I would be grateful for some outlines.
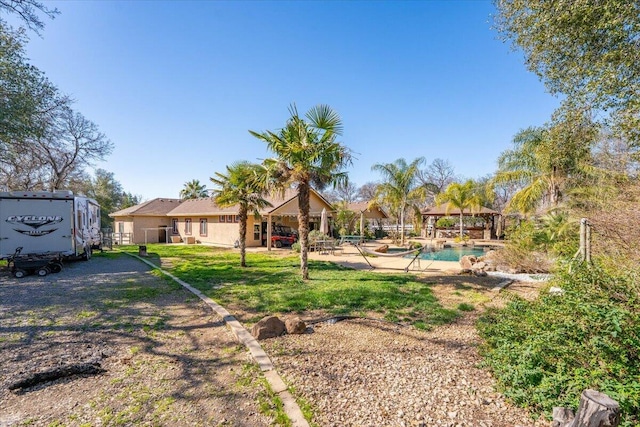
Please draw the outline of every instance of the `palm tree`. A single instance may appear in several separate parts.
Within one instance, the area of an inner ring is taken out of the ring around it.
[[[289,108],[290,116],[283,128],[276,132],[266,131],[261,133],[249,131],[252,135],[266,143],[268,148],[277,157],[266,159],[263,163],[269,171],[271,185],[278,189],[282,190],[288,186],[294,186],[298,192],[298,217],[300,244],[301,273],[303,280],[308,280],[308,247],[310,192],[312,185],[318,190],[322,190],[329,184],[338,185],[347,182],[347,173],[342,169],[351,164],[351,151],[336,140],[342,133],[343,126],[339,115],[327,105],[318,105],[308,111],[303,119],[299,114],[294,104]]]
[[[190,199],[195,199],[199,198],[208,197],[208,193],[205,185],[201,184],[198,179],[194,179],[189,181],[184,184],[184,188],[180,192],[180,197],[185,200]]]
[[[401,245],[405,244],[404,225],[406,209],[416,202],[423,200],[426,196],[425,189],[419,180],[420,167],[425,161],[424,157],[420,157],[407,164],[406,160],[401,158],[392,163],[382,164],[376,164],[372,166],[372,170],[380,172],[386,180],[378,186],[378,195],[388,204],[399,212],[398,215],[400,221],[401,235]]]
[[[238,205],[239,228],[239,244],[241,259],[241,266],[246,268],[246,238],[248,213],[253,211],[254,215],[259,215],[259,210],[272,205],[264,197],[268,193],[263,181],[264,167],[244,161],[240,161],[226,167],[226,174],[217,172],[210,179],[215,186],[212,193],[212,197],[217,205],[221,207],[229,207]]]
[[[515,210],[527,214],[539,207],[554,209],[558,207],[562,201],[565,191],[573,186],[580,186],[590,160],[590,148],[595,140],[597,129],[590,120],[581,113],[567,112],[556,118],[554,122],[543,127],[531,127],[516,134],[513,141],[514,148],[504,151],[498,159],[498,170],[493,180],[494,184],[518,184],[521,188],[513,196],[507,206],[507,210]]]
[[[447,202],[446,211],[447,215],[452,210],[456,208],[460,210],[460,218],[459,227],[460,239],[463,240],[463,218],[465,210],[469,210],[473,213],[481,207],[482,196],[479,194],[477,185],[473,180],[469,180],[464,183],[465,184],[455,183],[450,184],[444,192],[439,194],[436,198],[437,203],[442,204]]]

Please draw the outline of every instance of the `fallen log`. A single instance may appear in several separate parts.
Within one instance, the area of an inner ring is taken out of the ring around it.
[[[25,378],[19,380],[9,385],[7,389],[14,390],[28,388],[42,383],[76,375],[81,375],[85,376],[90,375],[97,375],[106,371],[100,367],[100,363],[94,362],[96,363],[81,363],[62,366],[41,372],[35,373]]]

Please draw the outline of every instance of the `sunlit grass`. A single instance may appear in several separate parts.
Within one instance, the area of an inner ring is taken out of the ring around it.
[[[309,266],[311,280],[301,281],[299,270],[299,258],[295,255],[288,257],[275,256],[267,253],[247,253],[247,268],[241,268],[238,251],[197,245],[189,246],[147,245],[150,261],[166,269],[176,276],[194,286],[221,303],[233,305],[254,314],[253,319],[269,314],[288,313],[301,313],[312,310],[320,310],[329,314],[362,315],[377,313],[379,317],[392,321],[419,325],[423,328],[452,321],[460,311],[442,308],[434,295],[429,284],[420,281],[410,274],[380,274],[349,269],[327,262],[310,261]],[[119,249],[137,253],[137,247],[123,247]]]

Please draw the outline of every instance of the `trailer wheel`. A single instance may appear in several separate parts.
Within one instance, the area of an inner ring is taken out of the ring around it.
[[[22,278],[26,276],[27,274],[28,273],[24,270],[20,269],[15,269],[13,272],[14,277],[18,278]]]
[[[46,276],[49,272],[49,269],[46,267],[40,267],[36,272],[38,276],[42,277]]]
[[[91,259],[92,253],[92,251],[91,246],[87,246],[86,248],[85,246],[85,251],[83,255],[83,259],[87,261]]]
[[[54,262],[48,266],[52,273],[59,273],[62,269],[62,264],[58,262]]]

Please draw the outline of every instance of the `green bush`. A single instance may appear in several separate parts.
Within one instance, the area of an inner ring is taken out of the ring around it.
[[[478,322],[479,332],[485,341],[482,348],[484,364],[492,370],[505,394],[517,404],[550,414],[553,406],[564,406],[576,409],[581,392],[588,387],[599,390],[619,402],[623,413],[622,425],[627,427],[640,425],[640,340],[640,292],[637,272],[624,274],[607,272],[597,267],[581,266],[571,274],[562,272],[552,284],[565,290],[563,294],[555,295],[544,292],[536,301],[526,301],[515,297],[503,310],[489,310]]]
[[[436,222],[436,226],[439,228],[452,228],[457,225],[459,224],[459,219],[458,219],[451,217],[440,217]]]
[[[299,242],[296,242],[291,245],[292,252],[300,253],[301,249],[301,246]]]

